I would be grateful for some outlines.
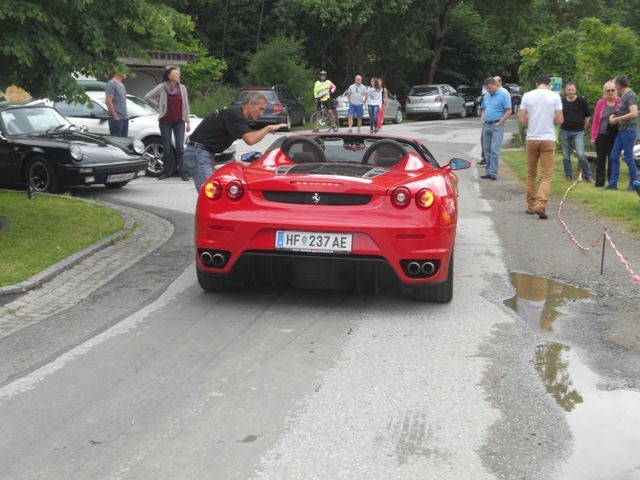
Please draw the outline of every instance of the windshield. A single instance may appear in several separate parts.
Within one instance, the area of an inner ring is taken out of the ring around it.
[[[10,109],[0,112],[0,117],[9,135],[17,135],[28,134],[36,132],[44,132],[48,130],[70,126],[70,123],[60,114],[55,109],[48,107],[33,107],[29,108],[16,108]]]
[[[421,86],[412,88],[408,95],[410,96],[420,96],[437,95],[439,92],[437,87],[433,86]]]
[[[268,102],[277,102],[278,100],[276,95],[273,90],[242,90],[236,95],[235,103],[240,103],[250,94],[254,93],[258,93],[264,95]]]
[[[130,116],[139,116],[144,115],[157,114],[158,112],[153,106],[144,100],[140,98],[133,96],[127,96],[127,104],[128,112]],[[137,113],[131,113],[135,111]]]
[[[127,113],[130,118],[149,115],[156,115],[158,112],[145,100],[129,95],[127,97]],[[93,92],[87,92],[90,99],[103,103],[106,111],[106,100],[103,92],[94,95]]]

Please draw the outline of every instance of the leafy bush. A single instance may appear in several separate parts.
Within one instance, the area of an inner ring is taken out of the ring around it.
[[[210,92],[218,89],[220,80],[228,65],[224,61],[208,55],[205,49],[201,47],[195,61],[181,67],[181,80],[193,95],[207,96]]]
[[[190,96],[190,103],[191,113],[203,117],[207,115],[216,109],[230,105],[234,98],[238,90],[238,87],[227,85],[216,84],[209,87],[207,93],[203,95],[198,93]]]
[[[296,97],[302,97],[304,105],[308,110],[313,104],[313,84],[315,80],[315,76],[304,60],[304,53],[302,43],[297,40],[281,36],[275,38],[265,45],[256,53],[251,55],[246,74],[240,79],[244,85],[269,86],[280,84],[287,85]]]

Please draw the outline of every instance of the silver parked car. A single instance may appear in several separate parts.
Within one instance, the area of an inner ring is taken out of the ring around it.
[[[412,87],[405,101],[405,112],[408,119],[415,118],[421,116],[435,116],[445,121],[451,115],[458,115],[462,118],[467,117],[467,110],[465,106],[465,97],[448,84],[430,84],[428,85],[419,85]]]
[[[395,95],[389,93],[387,106],[384,111],[384,121],[391,121],[397,124],[402,123],[403,119],[403,115],[402,106]],[[346,122],[348,109],[348,101],[345,93],[337,98],[337,107],[336,112],[338,116],[338,121],[342,123]],[[369,116],[367,108],[364,108],[363,115],[363,122],[368,122]]]

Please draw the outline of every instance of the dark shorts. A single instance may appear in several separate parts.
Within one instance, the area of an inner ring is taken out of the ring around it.
[[[334,99],[330,99],[323,101],[317,100],[317,109],[320,110],[323,105],[327,110],[335,110],[336,108],[336,104]]]

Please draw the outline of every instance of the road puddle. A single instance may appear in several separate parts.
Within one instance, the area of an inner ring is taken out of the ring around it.
[[[599,376],[590,370],[571,347],[565,344],[550,341],[537,346],[535,353],[535,365],[546,390],[567,413],[567,420],[574,438],[572,453],[558,477],[564,480],[600,480],[605,479],[640,480],[640,430],[640,392],[620,390],[606,391],[598,388],[600,381]],[[511,279],[517,294],[504,302],[536,331],[552,332],[555,320],[561,315],[560,307],[576,300],[588,299],[590,295],[588,291],[543,278],[520,273],[512,273]]]

